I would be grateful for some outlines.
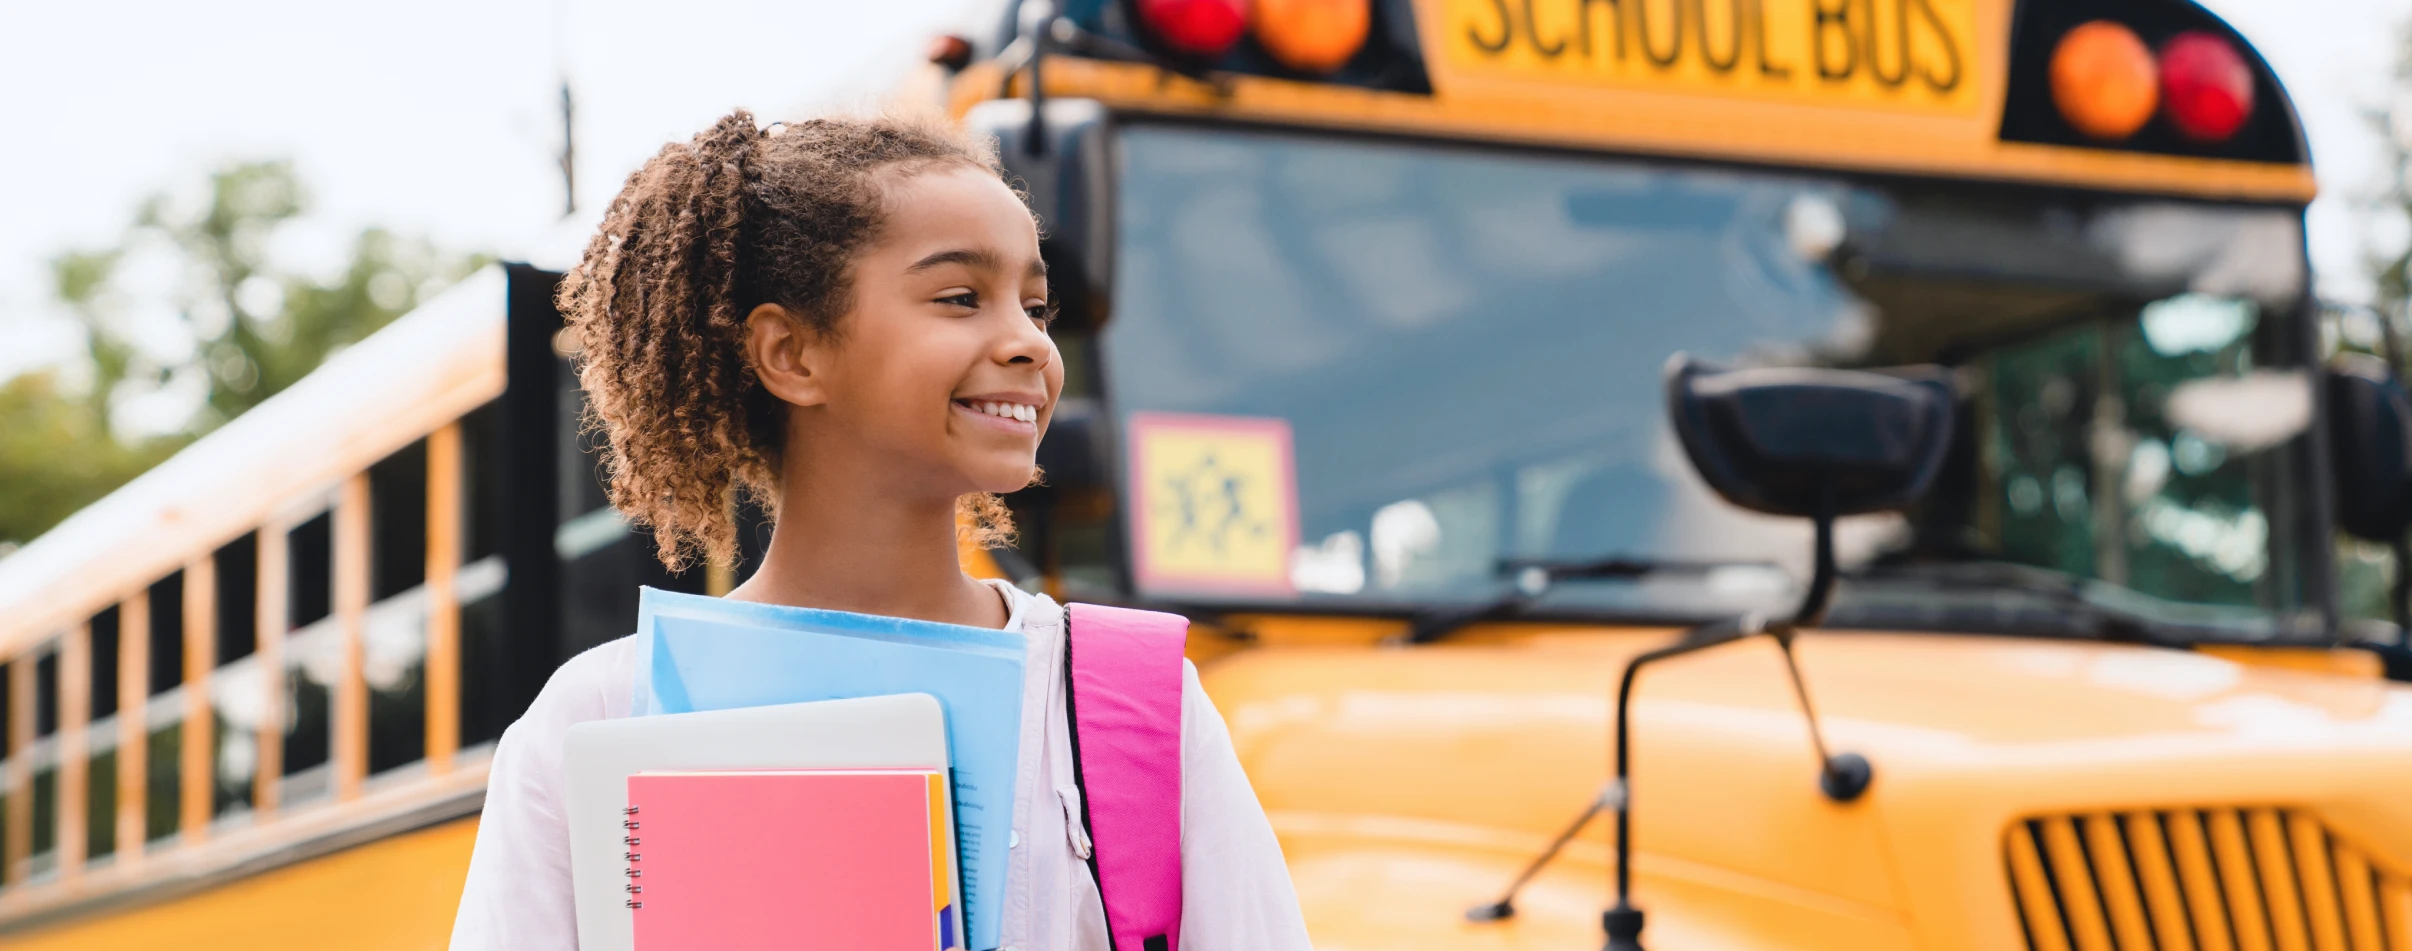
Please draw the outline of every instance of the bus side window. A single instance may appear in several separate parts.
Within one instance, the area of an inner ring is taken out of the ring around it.
[[[89,622],[89,716],[85,794],[85,860],[88,865],[113,857],[116,850],[118,787],[118,720],[122,630],[120,609],[114,605],[94,615]]]
[[[371,776],[424,759],[426,745],[425,688],[425,646],[429,605],[424,590],[427,546],[427,443],[423,438],[372,465],[369,470],[371,599],[364,625],[363,670],[369,693],[368,772]]]
[[[256,533],[246,533],[213,552],[215,589],[214,608],[214,656],[208,658],[213,684],[261,683],[255,674],[259,596],[259,541]],[[252,806],[263,704],[238,698],[232,690],[211,688],[207,753],[198,760],[210,764],[208,816],[215,818],[241,812]]]
[[[534,689],[521,691],[509,682],[511,665],[502,592],[509,582],[503,559],[501,525],[506,491],[501,470],[499,401],[486,404],[461,419],[463,509],[462,572],[456,591],[460,607],[460,656],[459,743],[462,749],[497,740],[519,711],[513,697],[534,695]]]
[[[335,639],[335,626],[332,616],[332,513],[322,512],[293,527],[287,535],[287,641],[283,652],[285,691],[280,704],[285,715],[281,760],[280,804],[304,802],[332,793],[330,713],[331,677],[313,668],[312,659],[322,651],[321,642]]]
[[[184,667],[185,621],[184,573],[178,570],[150,586],[148,593],[148,695],[143,722],[147,733],[145,764],[144,841],[156,841],[177,834],[180,815],[180,772],[183,717],[182,686]]]
[[[32,758],[28,792],[30,799],[29,877],[46,877],[56,871],[58,856],[58,831],[60,818],[59,783],[60,667],[59,643],[55,640],[35,650],[31,660],[33,689],[31,745],[25,754]]]

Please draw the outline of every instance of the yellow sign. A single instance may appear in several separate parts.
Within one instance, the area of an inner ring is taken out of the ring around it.
[[[1717,96],[1965,115],[1977,110],[1976,0],[1436,0],[1443,53],[1451,73]]]
[[[1136,572],[1141,588],[1231,593],[1290,593],[1289,564],[1298,536],[1291,432],[1285,419],[1143,413],[1134,415],[1129,426],[1133,511],[1130,523]]]

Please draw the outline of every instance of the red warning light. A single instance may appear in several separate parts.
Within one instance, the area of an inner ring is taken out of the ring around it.
[[[1163,43],[1179,53],[1204,58],[1218,58],[1238,42],[1248,26],[1248,0],[1137,0],[1136,6],[1141,19]]]
[[[2231,138],[2250,118],[2254,105],[2254,80],[2253,71],[2230,41],[2209,32],[2191,31],[2177,35],[2165,43],[2160,56],[2160,86],[2164,107],[2172,124],[2186,137],[2203,143],[2219,143]]]

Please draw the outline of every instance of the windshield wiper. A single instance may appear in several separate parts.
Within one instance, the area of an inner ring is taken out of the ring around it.
[[[1403,643],[1427,645],[1474,624],[1520,617],[1530,614],[1530,606],[1563,579],[1612,579],[1631,580],[1659,574],[1706,574],[1720,569],[1741,568],[1781,569],[1775,563],[1762,561],[1697,561],[1614,555],[1587,559],[1508,558],[1498,561],[1498,574],[1513,580],[1509,587],[1492,598],[1469,605],[1453,605],[1431,609],[1414,615]]]
[[[2069,633],[2107,640],[2181,646],[2212,639],[2186,625],[2110,602],[2104,595],[2113,592],[2130,593],[2139,598],[2150,597],[2110,583],[2043,568],[1999,562],[1891,566],[1869,570],[1853,577],[1858,598],[1905,586],[1937,591],[2009,593],[2034,598],[2053,611],[2070,614]]]

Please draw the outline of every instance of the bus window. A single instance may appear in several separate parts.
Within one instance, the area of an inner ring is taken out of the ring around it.
[[[1758,559],[1807,547],[1805,528],[1735,513],[1700,487],[1661,422],[1660,365],[1678,349],[1724,361],[1854,360],[1867,340],[1865,312],[1833,273],[1795,253],[1785,224],[1796,199],[1850,205],[1850,190],[1804,179],[1447,147],[1133,125],[1124,132],[1116,311],[1099,337],[1116,423],[1143,411],[1283,421],[1294,434],[1295,455],[1294,478],[1300,546],[1287,579],[1300,599],[1417,603],[1484,599],[1500,588],[1503,559],[1613,556]],[[1568,594],[1650,613],[1713,602],[1774,607],[1788,582],[1765,566],[1741,565],[1706,595],[1698,579],[1570,586]]]
[[[97,613],[89,622],[89,725],[86,732],[88,748],[85,815],[85,851],[87,867],[111,858],[116,849],[117,779],[117,759],[121,637],[120,610],[114,606]]]
[[[288,623],[298,630],[321,622],[332,613],[332,512],[321,512],[290,529],[288,542],[289,596]]]
[[[287,718],[281,755],[282,776],[278,797],[280,804],[299,803],[332,794],[330,713],[331,687],[340,661],[322,645],[334,643],[337,628],[332,613],[333,513],[322,511],[287,532],[288,630],[284,653],[286,693],[282,699]]]
[[[1139,413],[1289,432],[1295,457],[1235,476],[1293,487],[1297,545],[1281,575],[1245,595],[1195,582],[1137,579],[1145,594],[1238,606],[1300,602],[1416,608],[1496,598],[1520,560],[1707,563],[1709,570],[1565,581],[1533,607],[1670,619],[1787,608],[1806,574],[1807,526],[1737,511],[1706,492],[1663,421],[1661,369],[1674,351],[1729,365],[1873,367],[1936,362],[1957,368],[1964,397],[2020,409],[1999,419],[1998,474],[1979,469],[1975,442],[1916,511],[1846,520],[1836,536],[1846,568],[1861,576],[1836,602],[1836,624],[2001,630],[2000,604],[2033,599],[2016,626],[2075,624],[2066,597],[2110,597],[2161,623],[2264,637],[2318,624],[2304,546],[2322,535],[2311,506],[2304,349],[2283,332],[2303,293],[2299,224],[2283,209],[2096,196],[2028,188],[1836,177],[1134,122],[1121,131],[1115,312],[1098,335],[1114,421],[1131,443]],[[1138,461],[1126,478],[1166,493],[1183,483]],[[1168,506],[1147,517],[1186,517],[1196,506]],[[2077,516],[2118,528],[2097,539]]]
[[[2287,580],[2271,559],[2272,500],[2259,490],[2272,476],[2256,477],[2257,451],[2295,436],[2309,420],[2308,391],[2299,421],[2271,431],[2238,431],[2217,400],[2255,397],[2258,388],[2275,388],[2261,402],[2287,400],[2288,380],[2255,373],[2253,339],[2259,313],[2250,301],[2187,294],[2148,304],[2131,320],[2081,325],[1994,350],[1973,364],[1986,378],[1976,414],[1981,502],[1964,540],[2006,561],[2109,582],[2159,602],[2159,612],[2190,611],[2201,624],[2239,613],[2248,619],[2273,597],[2261,589]]]
[[[37,649],[32,658],[34,690],[32,744],[27,751],[31,772],[29,787],[31,820],[29,850],[29,877],[45,877],[56,870],[59,814],[58,790],[59,774],[59,654],[56,642]]]
[[[369,693],[368,772],[373,775],[422,760],[426,749],[424,676],[425,670],[427,604],[424,592],[427,544],[427,450],[422,439],[372,465],[369,470],[371,602],[363,625],[363,673]]]
[[[211,658],[209,752],[202,760],[211,764],[209,813],[214,819],[247,811],[252,804],[258,760],[258,741],[265,675],[256,661],[258,590],[258,537],[248,532],[216,550],[212,556],[215,581],[215,656]]]
[[[145,842],[154,841],[176,835],[179,826],[181,785],[180,776],[183,715],[183,681],[185,636],[184,573],[178,570],[148,588],[148,686],[150,694],[145,706]]]
[[[2351,635],[2358,634],[2370,642],[2385,643],[2396,640],[2393,589],[2398,569],[2391,545],[2383,541],[2370,541],[2340,530],[2335,536],[2336,584],[2339,614]],[[2323,302],[2320,312],[2318,352],[2325,365],[2354,360],[2386,360],[2390,351],[2401,350],[2400,338],[2390,345],[2390,318],[2371,308]]]
[[[552,545],[560,564],[560,612],[563,642],[556,663],[603,643],[631,634],[635,630],[639,587],[704,594],[710,569],[699,564],[673,576],[660,564],[651,533],[633,529],[623,515],[608,503],[602,480],[603,434],[580,426],[585,413],[585,395],[565,361],[557,394],[559,419],[555,472],[559,480],[559,518]]]
[[[502,554],[501,532],[506,485],[500,469],[498,403],[488,403],[461,419],[462,477],[464,491],[463,566],[455,591],[460,605],[460,746],[466,748],[496,740],[519,712],[518,705],[535,692],[512,684],[510,646],[506,633],[503,590],[508,581]]]

